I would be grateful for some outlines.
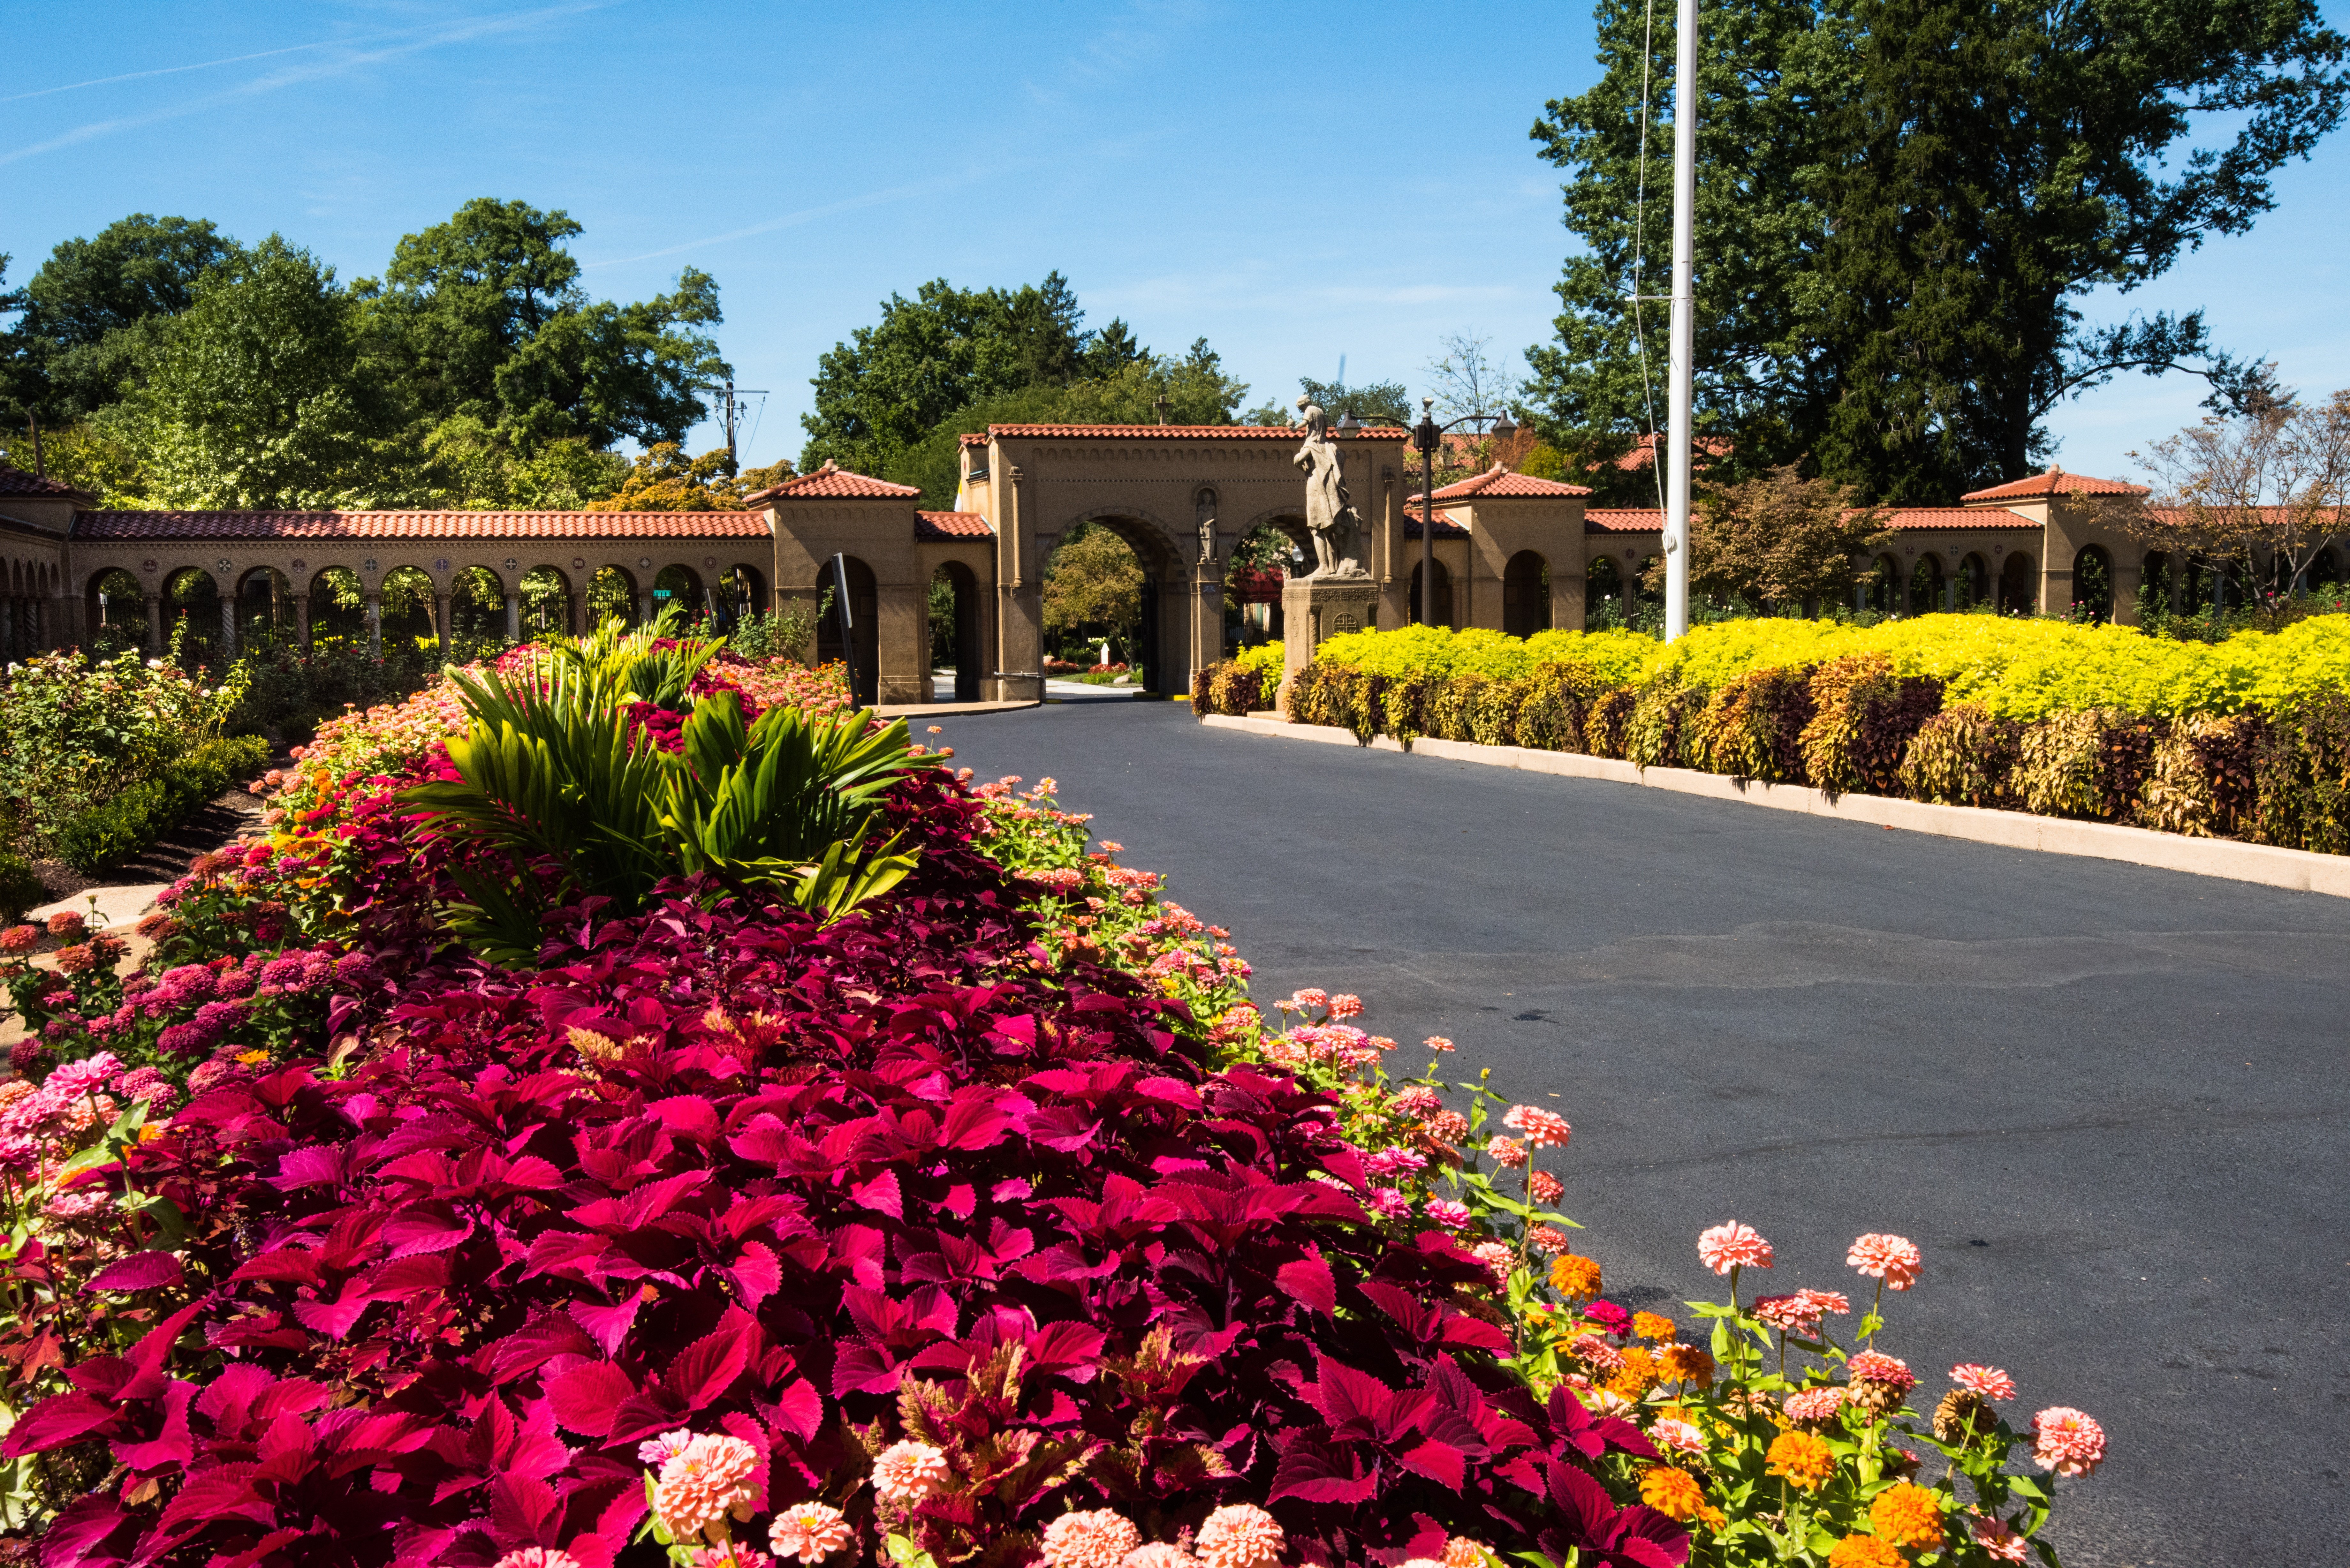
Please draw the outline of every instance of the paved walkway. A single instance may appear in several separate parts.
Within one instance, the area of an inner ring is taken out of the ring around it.
[[[2002,1365],[2022,1385],[2017,1423],[2048,1404],[2085,1407],[2107,1427],[2111,1459],[2065,1497],[2054,1538],[2070,1568],[2339,1563],[2349,1548],[2350,1088],[2350,906],[2340,900],[2125,866],[1960,843],[1627,787],[1204,731],[1176,703],[1059,705],[950,722],[941,739],[982,775],[1051,776],[1133,865],[1166,872],[1174,899],[1232,929],[1266,1000],[1305,983],[1361,993],[1378,1033],[1455,1037],[1461,1075],[1490,1064],[1506,1093],[1561,1107],[1575,1125],[1565,1199],[1618,1301],[1664,1311],[1713,1285],[1692,1250],[1698,1230],[1732,1216],[1757,1225],[1779,1248],[1771,1289],[1813,1284],[1859,1293],[1843,1250],[1863,1230],[1908,1233],[1927,1254],[1919,1290],[1890,1305],[1885,1343],[1939,1390],[1954,1361]]]

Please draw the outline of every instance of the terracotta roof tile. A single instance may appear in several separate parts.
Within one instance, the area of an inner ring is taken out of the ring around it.
[[[1662,533],[1665,513],[1657,509],[1587,509],[1585,514],[1586,533]]]
[[[1212,426],[991,424],[988,438],[1103,439],[1179,440],[1301,440],[1301,427],[1242,425]],[[1341,440],[1408,440],[1409,432],[1400,429],[1366,427]]]
[[[2123,482],[2067,473],[2054,466],[2047,472],[1965,494],[1960,500],[1970,502],[2049,497],[2073,494],[2123,495],[2149,493],[2148,487]]]
[[[920,495],[920,487],[899,484],[844,470],[829,460],[820,468],[746,497],[746,504],[775,499],[829,498],[907,499]]]
[[[0,462],[0,494],[67,498],[80,498],[85,494],[60,482],[25,472]]]
[[[919,511],[916,534],[918,539],[992,538],[994,531],[984,514],[969,513]]]
[[[1425,510],[1425,502],[1417,495],[1407,500],[1404,535],[1407,539],[1419,539],[1421,535],[1420,514]],[[1471,536],[1469,529],[1452,519],[1440,509],[1437,514],[1435,537],[1440,539],[1453,538],[1466,539]]]
[[[308,512],[80,511],[74,517],[73,538],[88,541],[173,540],[390,539],[591,539],[768,537],[767,518],[762,513],[455,512]]]
[[[1943,507],[1939,508],[1898,508],[1889,511],[1888,527],[1895,532],[1910,532],[2022,528],[2036,529],[2041,525],[2011,511],[1989,507]]]
[[[1562,498],[1590,495],[1593,492],[1587,487],[1514,472],[1497,463],[1490,470],[1436,491],[1438,501],[1471,496],[1485,498]]]

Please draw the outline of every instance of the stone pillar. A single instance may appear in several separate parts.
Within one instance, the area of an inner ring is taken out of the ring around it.
[[[521,642],[521,621],[520,613],[521,597],[518,592],[509,591],[504,595],[505,618],[505,636],[509,642],[517,643]]]
[[[293,595],[297,645],[306,654],[311,647],[310,616],[311,596],[307,593]]]
[[[652,591],[648,588],[638,593],[638,625],[649,625],[653,618],[655,602]]]
[[[364,595],[365,613],[369,655],[371,660],[380,662],[382,656],[381,629],[381,600],[380,592],[369,591]]]
[[[16,651],[17,599],[13,596],[0,596],[0,660],[14,659]]]
[[[279,575],[273,571],[270,576],[270,622],[273,632],[282,628],[284,621],[284,600],[286,597]]]
[[[151,655],[160,655],[166,647],[162,627],[161,599],[160,595],[149,594],[144,597],[148,627],[148,646]]]
[[[434,623],[441,654],[445,661],[450,650],[452,594],[437,591],[434,595]]]
[[[567,596],[567,616],[573,637],[583,637],[587,635],[587,618],[588,611],[588,597],[584,589]]]
[[[1316,645],[1329,637],[1362,630],[1376,625],[1378,588],[1374,580],[1367,575],[1346,577],[1312,576],[1288,579],[1284,585],[1284,656],[1282,699],[1297,672],[1312,660]]]
[[[237,652],[237,623],[238,599],[233,593],[220,597],[222,656],[224,659],[234,659]]]

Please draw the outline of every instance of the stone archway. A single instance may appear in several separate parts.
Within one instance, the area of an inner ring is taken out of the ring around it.
[[[1084,527],[1107,531],[1126,545],[1141,568],[1140,605],[1132,656],[1140,671],[1139,690],[1162,694],[1173,690],[1170,682],[1172,670],[1191,669],[1191,628],[1185,618],[1169,612],[1193,580],[1192,566],[1168,525],[1156,517],[1130,509],[1105,508],[1071,519],[1043,541],[1047,566],[1060,546]]]
[[[1523,639],[1552,625],[1549,565],[1544,556],[1533,550],[1519,551],[1508,560],[1503,576],[1503,630],[1506,635]]]

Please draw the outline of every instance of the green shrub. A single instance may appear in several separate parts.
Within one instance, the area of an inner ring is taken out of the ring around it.
[[[195,809],[217,797],[263,766],[270,753],[266,741],[247,735],[209,741],[165,764],[155,776],[133,784],[98,806],[67,822],[56,836],[61,859],[88,876],[146,849]]]
[[[1898,776],[1903,793],[1919,801],[1996,808],[2012,804],[2011,779],[2019,750],[2017,723],[1996,717],[1981,703],[1960,702],[1950,706],[1924,722],[1908,745]]]
[[[1457,674],[1434,688],[1428,703],[1429,732],[1440,740],[1471,742],[1471,704],[1490,679],[1481,673]]]
[[[1388,678],[1380,697],[1381,729],[1409,750],[1412,742],[1427,732],[1427,707],[1432,684],[1427,674],[1417,672],[1403,676]]]
[[[0,925],[13,925],[22,920],[27,911],[47,900],[47,891],[24,858],[0,851]]]
[[[2173,725],[2155,749],[2151,774],[2141,792],[2138,817],[2143,826],[2194,836],[2237,836],[2251,825],[2260,800],[2255,768],[2267,725],[2259,714],[2191,715]]]
[[[1527,692],[1527,682],[1518,680],[1491,680],[1483,683],[1471,693],[1466,708],[1471,739],[1476,743],[1499,746],[1518,744],[1517,723],[1519,709]]]
[[[1684,746],[1692,766],[1738,778],[1776,783],[1800,783],[1806,776],[1801,738],[1814,711],[1807,667],[1760,669],[1733,679],[1712,693]]]
[[[1942,707],[1943,687],[1934,677],[1896,677],[1889,656],[1873,651],[1824,661],[1812,674],[1811,689],[1815,712],[1800,737],[1806,774],[1814,784],[1833,794],[1857,791],[1891,795],[1900,792],[1900,766],[1908,746],[1920,726]]]
[[[1641,768],[1693,766],[1688,749],[1711,694],[1704,686],[1682,683],[1671,674],[1658,676],[1640,689],[1624,727],[1623,750],[1625,757]]]
[[[2112,711],[2054,712],[2023,729],[2010,788],[2023,808],[2036,814],[2087,820],[2124,821],[2135,814],[2141,788],[2150,770],[2157,735],[2153,724]]]
[[[2253,835],[2259,842],[2324,853],[2350,855],[2350,701],[2332,694],[2298,703],[2270,719],[2254,758],[2257,806]]]

